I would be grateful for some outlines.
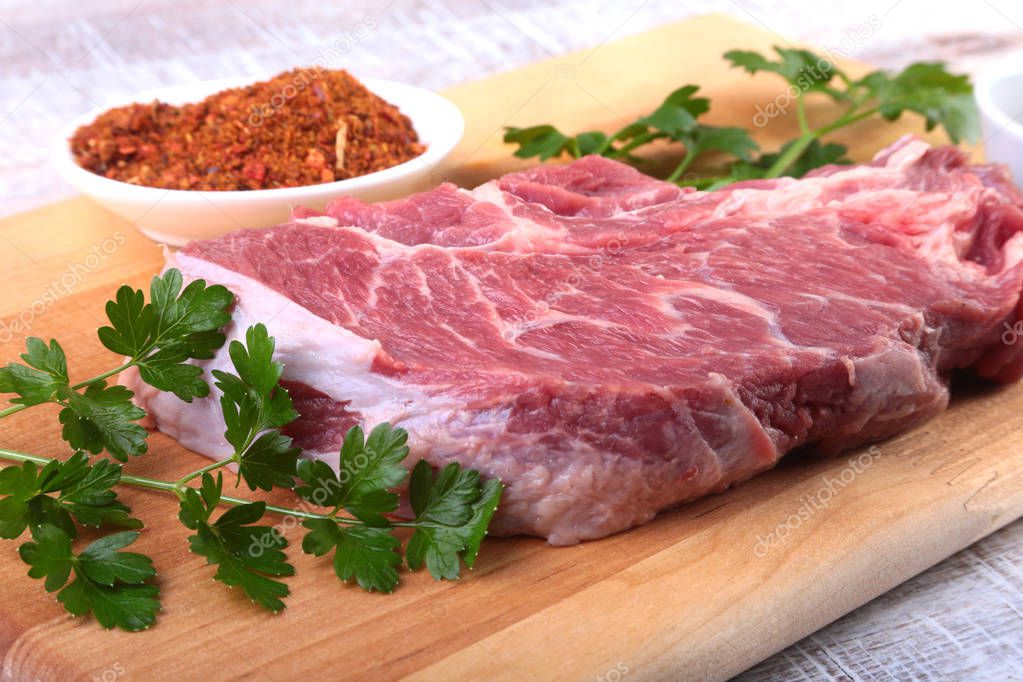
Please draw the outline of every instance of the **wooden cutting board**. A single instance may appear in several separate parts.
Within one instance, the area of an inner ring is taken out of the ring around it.
[[[12,542],[0,543],[0,638],[4,679],[60,680],[245,679],[387,679],[405,676],[421,679],[720,679],[737,673],[1023,514],[1023,385],[1006,388],[963,386],[948,412],[923,427],[870,449],[831,459],[799,457],[727,493],[690,504],[634,531],[572,548],[552,548],[535,539],[487,540],[477,569],[459,583],[436,583],[424,574],[408,575],[393,596],[370,595],[336,581],[327,562],[308,558],[293,544],[290,554],[297,567],[288,609],[277,617],[264,614],[213,580],[202,560],[190,554],[170,496],[125,488],[124,498],[148,525],[138,545],[156,559],[165,609],[152,631],[134,634],[104,631],[90,620],[71,620],[25,571]],[[730,48],[767,49],[781,38],[721,17],[707,16],[452,89],[447,94],[463,108],[470,127],[445,176],[470,185],[522,165],[500,141],[503,125],[553,122],[571,130],[615,127],[657,104],[666,92],[689,82],[701,83],[712,98],[714,121],[749,127],[757,104],[765,105],[783,92],[778,82],[729,70],[719,56]],[[0,221],[3,293],[0,303],[0,360],[13,359],[27,334],[58,337],[69,352],[73,377],[89,377],[115,361],[94,338],[104,303],[122,281],[142,287],[163,262],[160,250],[122,221],[82,198]],[[2,422],[2,441],[6,447],[63,456],[54,414],[39,407]],[[156,433],[149,454],[129,464],[129,471],[171,480],[205,461]],[[918,130],[919,120],[862,125],[847,136],[854,157],[864,159],[904,132]],[[791,136],[796,124],[784,117],[757,132],[768,148]]]

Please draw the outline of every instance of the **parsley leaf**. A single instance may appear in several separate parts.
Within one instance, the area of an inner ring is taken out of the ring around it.
[[[26,340],[27,352],[20,356],[26,364],[11,363],[0,369],[0,393],[15,393],[19,396],[10,401],[15,404],[32,405],[55,401],[63,388],[67,387],[69,381],[66,358],[63,350],[56,340],[51,340],[48,347],[42,339],[31,337]]]
[[[498,507],[503,491],[503,485],[499,479],[487,479],[481,486],[479,498],[472,504],[473,514],[466,526],[465,539],[465,548],[462,552],[462,558],[465,564],[471,569],[474,565],[479,553],[482,542],[488,532],[489,525]]]
[[[131,402],[133,394],[129,389],[119,385],[107,386],[104,380],[90,385],[81,393],[73,391],[68,394],[65,408],[59,413],[59,419],[63,427],[62,436],[73,448],[97,454],[106,449],[112,456],[121,461],[126,461],[130,455],[141,455],[147,451],[147,430],[135,421],[145,416],[146,412]]]
[[[695,157],[709,151],[717,151],[727,153],[740,159],[747,161],[751,160],[751,153],[759,150],[759,146],[745,129],[734,127],[719,127],[703,125],[699,125],[691,133],[680,136],[676,139],[685,145],[687,156]]]
[[[234,340],[228,348],[237,375],[218,370],[213,371],[217,387],[222,393],[220,401],[226,426],[225,438],[235,449],[234,459],[239,464],[239,475],[253,491],[258,488],[268,490],[275,486],[293,488],[293,478],[300,449],[291,446],[291,439],[274,430],[297,418],[287,391],[278,385],[284,365],[273,360],[275,342],[263,324],[257,324],[246,330],[246,344]]]
[[[701,124],[696,120],[710,109],[709,99],[695,96],[699,86],[689,85],[672,92],[666,99],[651,115],[640,119],[639,123],[653,127],[659,133],[651,137],[665,136],[685,146],[685,157],[672,174],[666,179],[676,181],[696,158],[709,151],[723,152],[745,161],[751,161],[751,152],[757,151],[759,147],[746,130],[735,127],[720,127]]]
[[[76,616],[91,612],[104,628],[118,627],[130,631],[142,630],[151,626],[160,607],[157,586],[144,583],[156,574],[149,557],[136,553],[119,551],[137,540],[138,532],[128,531],[103,537],[91,543],[79,554],[73,553],[72,538],[57,526],[44,524],[33,529],[33,540],[22,545],[19,550],[22,560],[30,566],[28,576],[43,579],[46,592],[59,592],[58,599],[69,613]],[[66,584],[73,572],[75,580]]]
[[[639,119],[638,124],[650,127],[670,137],[674,138],[690,131],[695,127],[697,118],[708,111],[710,107],[708,98],[692,96],[699,90],[698,86],[688,85],[673,91],[654,112],[647,116]]]
[[[396,566],[401,564],[401,556],[396,552],[401,542],[385,528],[362,526],[342,528],[334,519],[307,519],[303,524],[310,532],[303,538],[303,549],[306,553],[322,556],[333,550],[335,551],[333,562],[335,572],[342,581],[347,582],[354,577],[359,586],[368,591],[374,590],[387,593],[393,591],[399,581]]]
[[[600,131],[590,131],[578,134],[575,138],[577,147],[577,156],[583,156],[599,153],[609,145],[610,141],[608,135]]]
[[[295,490],[303,498],[318,505],[342,508],[367,524],[381,526],[388,524],[382,514],[393,512],[398,508],[398,495],[388,490],[402,482],[409,473],[401,464],[408,454],[407,433],[402,429],[383,423],[374,428],[366,440],[360,426],[351,427],[346,434],[340,453],[340,477],[324,462],[304,460],[298,463],[297,474],[304,484]]]
[[[11,363],[0,369],[0,391],[18,394],[11,402],[18,405],[29,406],[50,402],[62,406],[59,419],[63,426],[62,436],[75,450],[84,450],[97,454],[105,449],[116,458],[125,462],[130,455],[139,455],[146,451],[146,430],[133,422],[145,416],[145,412],[131,402],[132,391],[120,386],[107,386],[104,380],[94,380],[75,386],[70,386],[66,357],[60,345],[53,339],[48,344],[33,336],[26,341],[27,352],[21,355],[26,364]],[[75,390],[84,386],[84,391]]]
[[[579,158],[582,154],[577,139],[567,136],[551,125],[543,125],[526,128],[507,127],[503,140],[509,143],[518,143],[521,147],[513,154],[520,158],[529,158],[537,155],[542,161],[560,156],[567,153],[574,158]]]
[[[86,526],[98,527],[102,525],[114,525],[127,528],[142,528],[142,522],[130,516],[130,509],[117,499],[117,495],[113,488],[121,482],[122,467],[106,460],[100,460],[93,464],[82,467],[74,477],[66,476],[60,483],[61,487],[57,502],[79,523]],[[85,456],[79,453],[73,456],[72,460],[78,457],[85,461]],[[78,474],[81,470],[85,475]]]
[[[258,488],[269,491],[275,486],[289,488],[294,487],[294,472],[301,450],[291,445],[291,439],[275,430],[262,433],[245,451],[240,457],[239,474],[253,491]]]
[[[193,553],[207,558],[208,564],[217,565],[215,579],[232,587],[239,586],[252,601],[276,613],[285,607],[283,600],[289,593],[288,585],[274,578],[294,575],[294,568],[281,550],[287,546],[287,541],[271,527],[255,525],[265,514],[266,506],[265,502],[255,502],[232,507],[211,524],[210,519],[221,499],[223,480],[219,473],[215,480],[209,473],[203,475],[200,491],[188,487],[183,495],[179,517],[184,525],[196,533],[189,537],[190,548]]]
[[[107,302],[106,311],[111,325],[98,329],[98,335],[105,348],[130,358],[137,364],[142,380],[160,390],[172,392],[184,401],[208,395],[209,388],[202,379],[202,368],[185,362],[190,359],[209,359],[224,342],[224,336],[218,330],[230,320],[228,309],[233,302],[233,295],[222,285],[207,286],[204,280],[194,280],[182,289],[183,280],[179,270],[171,269],[153,278],[150,288],[150,301],[146,304],[143,292],[125,285],[119,289],[114,300]]]
[[[925,116],[927,131],[941,125],[955,143],[961,140],[976,141],[980,136],[980,128],[971,84],[968,76],[950,74],[942,63],[915,63],[893,77],[883,72],[874,72],[854,84],[866,89],[870,96],[878,100],[881,115],[888,120],[897,120],[907,109]]]
[[[743,68],[752,75],[762,71],[775,73],[802,91],[821,91],[838,100],[848,100],[848,94],[827,86],[835,76],[846,77],[828,58],[813,53],[807,50],[783,48],[775,46],[774,50],[780,59],[772,60],[754,51],[735,50],[724,53],[724,58],[731,62],[733,66]]]
[[[73,539],[78,534],[74,522],[89,526],[113,525],[130,528],[140,528],[143,524],[130,516],[130,509],[118,500],[113,488],[121,481],[121,467],[107,460],[100,460],[91,465],[85,453],[78,452],[64,462],[53,460],[41,468],[30,461],[22,465],[6,467],[0,471],[0,495],[6,495],[0,502],[0,537],[12,539],[21,535],[26,528],[35,528],[44,524],[56,526]]]
[[[150,558],[142,554],[118,551],[134,542],[140,534],[135,531],[125,531],[103,537],[91,543],[78,557],[78,564],[84,574],[92,581],[103,585],[112,586],[119,582],[130,584],[138,584],[156,575]]]
[[[431,467],[425,460],[420,460],[413,470],[410,480],[409,495],[415,518],[416,529],[406,548],[406,562],[413,571],[425,564],[431,575],[438,579],[457,579],[460,572],[459,557],[471,568],[474,563],[483,537],[499,502],[503,488],[498,480],[490,480],[481,486],[479,472],[462,468],[456,463],[448,464],[434,477]]]
[[[61,589],[66,583],[73,567],[72,538],[54,525],[42,525],[33,532],[34,542],[27,542],[18,549],[22,560],[30,566],[29,576],[37,579],[45,578],[44,587],[48,593]]]
[[[346,583],[354,577],[362,589],[391,592],[399,582],[396,567],[402,560],[397,550],[401,543],[390,534],[389,521],[382,515],[398,510],[398,495],[389,490],[403,481],[409,473],[401,464],[408,454],[407,432],[384,423],[375,427],[367,439],[359,426],[352,427],[345,436],[340,455],[339,476],[325,462],[303,460],[298,463],[297,473],[303,484],[295,488],[300,497],[320,506],[334,506],[336,511],[344,509],[368,526],[342,528],[334,518],[310,519],[303,524],[309,531],[303,541],[303,551],[320,556],[334,550],[334,569],[339,578]]]

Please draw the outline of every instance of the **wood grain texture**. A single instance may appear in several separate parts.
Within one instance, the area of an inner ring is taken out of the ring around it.
[[[295,678],[304,675],[375,679],[615,679],[614,671],[631,679],[720,679],[738,673],[1023,514],[1023,452],[1018,445],[1023,386],[1003,388],[963,385],[949,411],[923,427],[871,449],[832,459],[799,457],[727,493],[680,508],[635,531],[573,548],[551,548],[533,539],[489,540],[475,572],[457,584],[437,584],[424,574],[407,576],[394,596],[368,595],[336,583],[328,564],[290,551],[298,569],[288,610],[277,617],[266,616],[213,580],[202,560],[188,554],[172,499],[154,492],[126,490],[126,500],[148,524],[139,546],[156,558],[165,609],[155,629],[138,635],[103,631],[90,621],[73,621],[32,581],[11,551],[0,553],[0,649],[6,678],[51,680],[88,679],[112,671],[118,679]],[[690,80],[708,84],[716,121],[747,125],[757,105],[778,96],[777,83],[725,71],[717,55],[736,44],[757,50],[776,41],[773,36],[721,18],[708,18],[663,29],[448,91],[472,124],[447,174],[472,183],[511,168],[499,127],[553,120],[573,127],[611,127],[656,103],[667,88]],[[87,377],[114,361],[94,339],[102,304],[122,281],[142,287],[163,260],[158,248],[110,214],[80,198],[0,222],[0,255],[5,296],[0,303],[0,358],[13,357],[27,333],[59,337],[70,352],[73,376]],[[54,420],[33,409],[4,422],[4,440],[10,447],[57,455],[63,452]],[[205,461],[157,433],[148,455],[128,465],[131,472],[173,479]],[[908,121],[882,129],[860,128],[848,139],[860,159],[914,124]],[[643,65],[646,86],[637,91],[618,77],[626,64]],[[783,120],[761,130],[760,141],[769,147],[788,134]],[[673,60],[679,45],[691,45],[692,60]],[[558,78],[558,65],[572,65],[572,76]],[[29,327],[5,334],[14,319]]]

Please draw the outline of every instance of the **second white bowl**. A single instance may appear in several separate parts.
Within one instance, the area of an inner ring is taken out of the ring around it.
[[[1023,186],[1023,65],[1020,56],[996,65],[978,77],[975,87],[975,96],[981,117],[985,152],[988,160],[1009,165],[1017,184]]]

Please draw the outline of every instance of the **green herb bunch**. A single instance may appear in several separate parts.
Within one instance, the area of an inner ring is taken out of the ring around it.
[[[221,330],[229,321],[233,296],[226,288],[196,280],[184,286],[180,272],[172,269],[152,281],[147,302],[144,292],[124,285],[105,307],[109,325],[98,329],[99,340],[109,350],[126,358],[121,365],[88,380],[72,383],[64,350],[56,340],[28,339],[22,359],[0,368],[0,393],[14,394],[9,408],[0,411],[0,419],[38,405],[55,404],[70,456],[63,460],[0,448],[0,459],[13,463],[0,469],[0,537],[15,540],[28,536],[18,549],[31,577],[43,580],[43,586],[74,616],[91,613],[102,626],[133,631],[151,627],[161,606],[154,562],[146,555],[124,550],[136,541],[144,525],[117,496],[117,485],[130,485],[169,492],[180,501],[179,521],[190,531],[189,549],[215,567],[214,579],[241,588],[251,601],[273,612],[281,610],[290,590],[282,578],[295,574],[285,552],[288,541],[263,519],[270,513],[303,520],[302,551],[318,556],[330,555],[338,578],[372,591],[391,592],[397,586],[402,563],[414,571],[424,565],[436,579],[458,579],[461,565],[472,567],[503,491],[499,480],[482,481],[478,473],[451,463],[437,473],[423,460],[410,473],[402,464],[409,454],[406,431],[383,423],[368,433],[355,426],[345,435],[337,473],[324,463],[304,460],[282,428],[298,417],[287,391],[279,385],[284,367],[274,359],[274,340],[261,323],[247,329],[244,342],[232,340],[228,350],[235,372],[213,371],[232,455],[171,481],[124,474],[121,463],[147,452],[147,432],[138,422],[146,413],[132,402],[132,391],[107,380],[132,367],[146,384],[188,402],[210,395],[201,367],[190,361],[210,359],[226,340]],[[301,508],[287,508],[225,495],[222,467],[236,465],[235,485],[255,490],[292,489],[306,504]],[[413,518],[405,522],[393,519],[400,500],[394,489],[407,483]],[[403,555],[396,528],[412,529]],[[78,538],[81,527],[97,528],[88,544]]]
[[[825,57],[806,50],[775,47],[775,56],[740,50],[725,52],[724,59],[752,74],[771,73],[783,78],[794,98],[800,134],[775,152],[763,152],[745,128],[712,126],[699,121],[710,109],[710,100],[697,95],[700,86],[688,84],[672,92],[655,111],[610,134],[594,130],[568,136],[550,124],[524,128],[508,127],[503,141],[519,145],[514,154],[521,158],[538,157],[541,161],[565,155],[576,158],[593,153],[642,167],[647,161],[635,154],[637,150],[659,139],[682,144],[685,153],[666,180],[703,189],[716,189],[737,181],[786,176],[801,177],[812,169],[831,164],[849,163],[846,146],[822,140],[828,134],[877,115],[892,122],[908,111],[923,115],[927,131],[941,125],[953,142],[977,140],[980,130],[969,77],[949,73],[942,63],[914,63],[895,75],[879,70],[855,80]],[[807,117],[806,97],[814,93],[825,96],[839,105],[839,113],[830,120],[812,128]],[[722,154],[733,159],[717,174],[689,174],[694,163],[709,153]],[[769,105],[766,113],[758,108],[757,117],[767,119],[781,112]]]

